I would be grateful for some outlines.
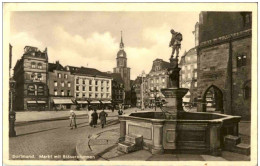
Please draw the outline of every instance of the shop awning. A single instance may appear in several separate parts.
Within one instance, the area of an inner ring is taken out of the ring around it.
[[[90,104],[100,104],[100,102],[98,101],[94,101],[96,100],[92,101],[91,100]]]
[[[77,101],[78,104],[88,104],[88,101]]]
[[[27,103],[32,104],[36,104],[36,101],[27,101]]]
[[[54,104],[73,104],[72,100],[70,99],[53,99]]]
[[[46,104],[46,101],[37,101],[37,103],[42,104]]]
[[[111,104],[111,101],[100,101],[104,104]]]

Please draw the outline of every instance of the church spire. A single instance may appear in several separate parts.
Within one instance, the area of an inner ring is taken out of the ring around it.
[[[124,48],[123,38],[122,35],[122,30],[121,32],[121,36],[120,49],[123,50]]]

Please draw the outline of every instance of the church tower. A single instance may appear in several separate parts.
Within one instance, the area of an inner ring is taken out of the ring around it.
[[[124,46],[122,34],[122,30],[121,33],[121,41],[119,47],[119,51],[118,51],[116,60],[117,62],[117,67],[115,67],[113,72],[116,73],[120,73],[122,78],[124,82],[124,85],[125,91],[130,91],[130,68],[127,67],[127,56],[125,51],[124,50]]]

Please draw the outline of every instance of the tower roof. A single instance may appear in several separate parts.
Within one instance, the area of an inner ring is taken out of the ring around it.
[[[117,57],[122,57],[126,58],[126,52],[124,50],[124,46],[122,34],[122,30],[121,32],[121,36],[120,49],[117,54]]]

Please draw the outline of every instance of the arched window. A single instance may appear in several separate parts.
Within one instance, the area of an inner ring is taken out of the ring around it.
[[[38,63],[37,67],[39,68],[37,69],[42,69],[42,64],[40,63]]]
[[[31,68],[36,68],[36,63],[35,62],[31,62]]]

